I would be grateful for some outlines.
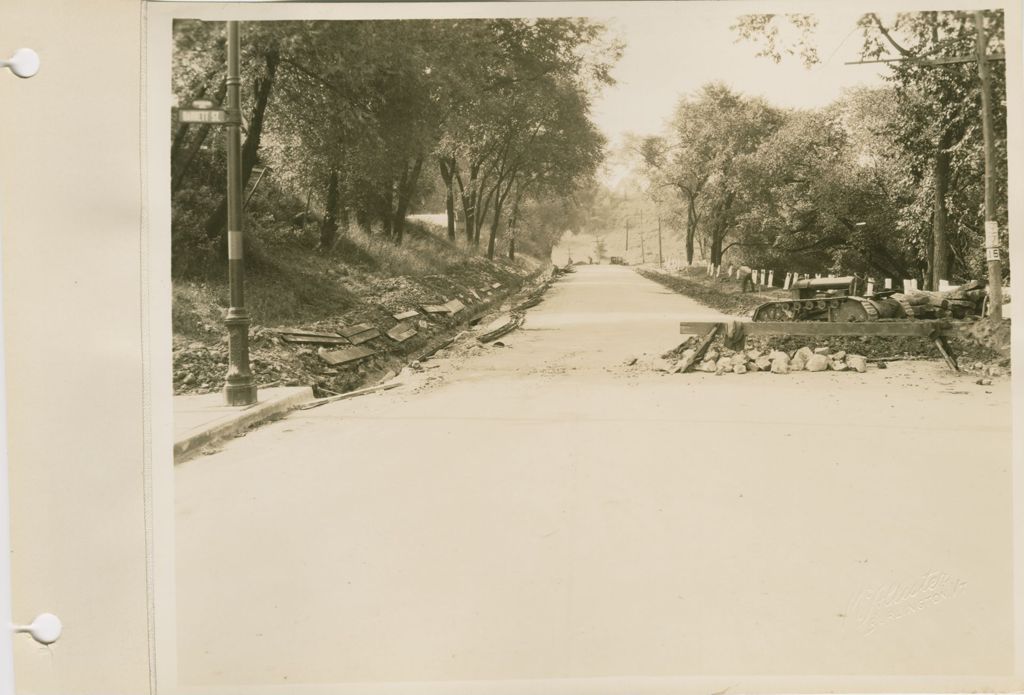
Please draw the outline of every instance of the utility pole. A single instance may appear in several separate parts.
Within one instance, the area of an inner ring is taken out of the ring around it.
[[[646,259],[644,241],[644,234],[641,226],[640,235],[642,255],[642,264],[646,264]]]
[[[628,257],[629,243],[629,217],[627,217],[625,221],[625,232],[626,236],[625,239],[625,252]]]
[[[991,79],[988,65],[990,61],[1005,60],[1005,53],[987,54],[987,38],[984,27],[984,11],[976,11],[973,15],[976,32],[976,50],[974,56],[953,56],[928,59],[911,57],[877,60],[847,62],[848,65],[895,62],[909,62],[923,66],[940,66],[972,62],[977,62],[981,85],[982,117],[985,169],[985,243],[988,272],[988,301],[990,317],[1002,319],[1002,278],[998,223],[995,219],[995,205],[994,164],[995,160],[992,117]]]
[[[257,402],[257,391],[254,378],[250,370],[248,336],[250,321],[244,302],[243,222],[241,156],[241,121],[239,21],[227,21],[227,59],[228,65],[226,85],[227,177],[227,202],[228,274],[230,293],[230,303],[225,320],[229,338],[229,363],[224,390],[225,400],[229,406],[249,405]]]
[[[659,263],[659,267],[663,266],[662,240],[662,233],[660,215],[658,218],[658,243]]]
[[[995,199],[994,162],[995,158],[992,115],[991,79],[987,57],[987,39],[984,26],[984,15],[982,11],[976,11],[973,16],[976,27],[976,43],[978,66],[981,83],[981,95],[985,169],[984,184],[986,260],[988,268],[989,315],[997,320],[1002,318],[1002,295],[1001,288],[1002,278],[998,223],[995,219]]]

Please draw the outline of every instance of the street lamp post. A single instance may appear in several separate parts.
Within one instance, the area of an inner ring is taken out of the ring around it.
[[[248,332],[251,321],[245,308],[244,291],[242,171],[241,162],[241,126],[239,21],[227,21],[227,47],[228,67],[226,83],[227,177],[227,204],[228,272],[230,303],[225,319],[229,342],[229,363],[223,391],[227,405],[234,406],[254,404],[257,400],[257,391],[249,360]]]

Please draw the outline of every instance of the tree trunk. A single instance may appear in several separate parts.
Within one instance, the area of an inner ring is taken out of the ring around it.
[[[479,167],[479,163],[471,163],[469,172],[470,176],[468,186],[464,184],[461,176],[456,170],[455,175],[456,180],[459,185],[460,193],[465,219],[465,233],[467,245],[472,244],[476,227],[476,194],[475,192]]]
[[[404,170],[398,192],[398,201],[393,226],[395,243],[401,246],[404,236],[405,219],[408,212],[409,203],[415,191],[422,167],[424,157],[420,155],[415,160],[411,170]]]
[[[496,246],[497,233],[500,221],[502,206],[500,202],[496,202],[493,215],[488,242],[487,256],[489,260],[493,260]]]
[[[395,183],[392,179],[386,187],[385,192],[379,203],[379,216],[382,222],[383,233],[386,238],[391,239],[393,234],[394,204]]]
[[[257,158],[267,105],[269,101],[280,56],[275,48],[265,54],[265,73],[254,80],[253,90],[255,97],[247,134],[242,147],[241,157],[242,161],[242,184],[243,188],[247,183],[253,168],[257,162]],[[207,220],[205,227],[206,234],[210,239],[225,236],[227,213],[227,199],[225,195],[216,209]]]
[[[445,196],[448,240],[454,244],[456,238],[456,234],[453,179],[455,164],[454,158],[444,158],[439,161],[440,172],[445,185]]]
[[[686,233],[686,239],[685,246],[687,265],[692,265],[694,253],[694,241],[696,233],[696,226],[692,204],[688,206],[687,212]]]
[[[332,169],[328,179],[326,198],[326,208],[320,231],[320,251],[327,251],[332,248],[337,237],[336,211],[338,206],[339,190],[338,171]]]
[[[934,202],[931,289],[937,289],[941,280],[949,280],[949,263],[950,247],[947,231],[948,221],[946,201],[949,185],[951,157],[947,149],[951,146],[952,133],[946,129],[940,136],[934,164]]]
[[[356,219],[359,227],[368,237],[372,232],[370,215],[366,207],[365,203],[361,203],[359,207],[356,210]]]

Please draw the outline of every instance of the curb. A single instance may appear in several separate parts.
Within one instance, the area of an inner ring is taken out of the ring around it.
[[[174,463],[177,464],[185,460],[205,446],[238,433],[254,425],[261,424],[279,415],[286,413],[307,402],[314,400],[312,386],[290,388],[291,393],[284,394],[277,398],[261,402],[242,410],[231,411],[210,423],[196,428],[189,434],[174,442]]]

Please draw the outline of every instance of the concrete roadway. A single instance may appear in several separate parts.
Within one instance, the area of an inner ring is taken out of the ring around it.
[[[866,373],[669,375],[622,364],[630,356],[659,353],[678,344],[677,321],[710,317],[714,313],[622,267],[585,267],[557,284],[503,348],[456,349],[395,390],[294,414],[176,468],[177,606],[180,683],[220,685],[738,674],[1001,674],[1012,670],[1011,518],[1009,381],[984,388],[934,362],[900,363]]]

